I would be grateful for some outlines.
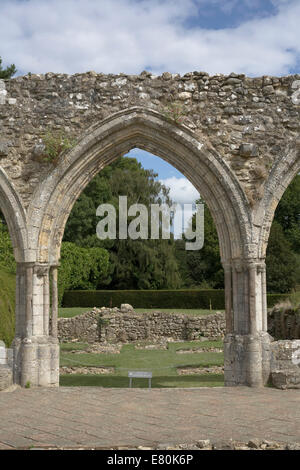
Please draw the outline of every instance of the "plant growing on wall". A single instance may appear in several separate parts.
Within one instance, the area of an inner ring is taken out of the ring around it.
[[[75,146],[75,139],[72,139],[66,132],[62,131],[55,132],[48,130],[42,138],[44,149],[41,160],[44,162],[48,162],[57,165],[59,157],[64,151],[69,150]]]
[[[178,124],[182,124],[187,113],[187,112],[182,104],[173,102],[167,105],[162,109],[162,113],[166,119],[170,121],[171,122]]]

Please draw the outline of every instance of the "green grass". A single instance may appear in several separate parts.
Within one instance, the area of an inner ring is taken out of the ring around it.
[[[224,386],[224,378],[223,374],[208,374],[210,375],[188,376],[167,376],[165,375],[152,377],[152,388],[180,388],[203,387],[213,387]],[[70,375],[60,375],[60,386],[95,386],[107,388],[127,388],[129,385],[129,381],[128,377],[118,375],[114,376],[82,375],[77,375],[74,374]],[[148,388],[148,379],[133,379],[133,388]]]
[[[208,342],[191,342],[169,343],[168,350],[139,350],[135,349],[133,344],[125,344],[119,354],[96,354],[90,353],[77,355],[67,352],[74,348],[74,342],[70,346],[66,344],[62,345],[60,362],[61,366],[72,366],[115,367],[115,374],[109,374],[101,376],[87,375],[62,375],[60,379],[60,383],[67,386],[92,385],[104,387],[128,387],[128,370],[147,370],[152,371],[153,375],[152,387],[190,387],[213,386],[224,386],[224,380],[223,374],[216,374],[188,376],[181,376],[177,375],[177,367],[207,367],[215,365],[221,366],[224,362],[224,358],[223,353],[207,352],[188,354],[176,354],[177,349],[214,346],[215,347],[222,347],[222,341]],[[134,381],[134,387],[148,387],[147,380],[138,379]],[[84,349],[84,346],[77,343],[77,349]]]
[[[221,340],[213,340],[209,341],[187,341],[183,342],[169,343],[169,348],[174,348],[175,350],[176,351],[180,349],[208,348],[211,347],[218,348],[222,348],[223,350],[223,341]]]
[[[160,309],[145,309],[139,308],[134,310],[137,313],[145,313],[155,312],[159,311],[165,313],[179,313],[191,315],[196,316],[202,316],[211,314],[215,313],[221,310],[198,309],[164,309],[166,308]],[[59,307],[59,318],[70,318],[84,313],[91,310],[93,308],[83,307],[75,307],[67,308]]]
[[[185,314],[197,316],[203,316],[219,312],[222,310],[196,309],[170,309],[166,308],[160,309],[147,309],[139,308],[134,310],[138,313],[143,313],[159,311],[165,313]]]
[[[1,267],[0,270],[0,340],[4,341],[7,347],[9,347],[14,337],[15,325],[15,275]]]
[[[84,350],[87,346],[88,348],[88,343],[81,343],[75,342],[71,342],[69,343],[61,343],[60,346],[60,351],[62,352],[66,352],[74,350]]]
[[[59,307],[58,312],[59,319],[60,318],[70,318],[86,312],[92,310],[92,306],[91,308],[75,307],[69,308],[65,308]]]

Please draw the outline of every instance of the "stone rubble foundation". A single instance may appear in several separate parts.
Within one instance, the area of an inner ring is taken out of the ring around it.
[[[83,367],[71,366],[61,366],[60,369],[60,374],[75,374],[90,375],[88,374],[95,375],[100,375],[111,374],[115,372],[115,369],[112,367],[87,367],[81,366]]]
[[[81,446],[77,447],[57,447],[39,446],[31,448],[30,450],[78,450],[111,450],[115,451],[138,450],[156,450],[160,451],[169,450],[182,450],[205,451],[214,450],[261,451],[268,450],[266,451],[275,450],[300,450],[300,443],[288,443],[263,440],[255,438],[247,442],[242,442],[234,440],[212,442],[211,440],[207,439],[200,440],[196,442],[190,443],[175,444],[173,443],[163,443],[150,446],[127,446],[105,447],[85,447]]]

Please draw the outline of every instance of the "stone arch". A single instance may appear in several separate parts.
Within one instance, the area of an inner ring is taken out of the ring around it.
[[[59,163],[38,187],[28,209],[28,236],[31,250],[36,253],[35,263],[27,267],[27,287],[31,293],[27,298],[27,308],[26,335],[32,338],[30,348],[22,343],[22,357],[27,365],[18,367],[22,374],[19,383],[25,383],[36,371],[32,357],[40,358],[43,350],[45,355],[45,365],[37,369],[41,372],[45,370],[45,375],[34,378],[35,384],[58,384],[57,304],[57,268],[65,225],[73,205],[85,187],[99,171],[118,157],[137,147],[163,158],[183,173],[202,194],[208,205],[215,222],[220,242],[221,257],[225,273],[225,302],[227,335],[225,341],[225,385],[247,384],[253,386],[260,386],[267,381],[269,363],[263,356],[268,349],[269,337],[266,331],[266,298],[264,260],[258,259],[258,247],[253,228],[251,207],[237,178],[223,158],[216,152],[205,138],[200,139],[187,127],[171,122],[159,113],[149,108],[135,107],[120,111],[91,127],[72,150],[62,155]],[[51,312],[49,306],[49,287],[51,283]]]
[[[13,247],[15,259],[17,263],[16,274],[16,286],[15,295],[16,301],[15,312],[16,336],[14,342],[16,342],[16,337],[21,337],[24,333],[25,318],[24,309],[24,300],[23,296],[24,292],[24,288],[26,281],[24,273],[24,267],[26,262],[30,261],[30,253],[28,249],[28,237],[26,214],[19,196],[13,185],[2,168],[0,168],[0,208],[3,213],[7,223]]]
[[[118,112],[90,129],[71,152],[66,154],[59,165],[39,188],[29,209],[30,219],[37,217],[32,226],[40,226],[37,243],[37,261],[55,264],[58,260],[61,241],[67,219],[74,203],[84,188],[99,171],[119,156],[136,147],[146,150],[164,159],[184,174],[202,194],[210,209],[216,224],[220,242],[221,257],[223,261],[248,257],[251,249],[251,235],[248,229],[251,223],[251,217],[246,198],[237,179],[224,160],[205,142],[199,142],[188,128],[171,123],[157,112],[146,108],[132,108]],[[43,207],[39,210],[40,201],[43,201]]]
[[[264,258],[270,229],[275,209],[282,194],[299,169],[299,120],[296,96],[299,90],[299,76],[249,78],[242,75],[226,76],[194,72],[184,76],[168,74],[156,77],[145,71],[139,76],[88,73],[70,76],[59,74],[34,75],[10,80],[9,92],[14,98],[2,101],[5,106],[4,125],[1,137],[1,163],[12,183],[8,181],[5,172],[0,171],[0,205],[8,222],[17,261],[17,286],[19,297],[14,365],[15,381],[24,385],[28,381],[36,385],[58,385],[57,294],[57,266],[65,223],[76,199],[95,174],[117,157],[138,146],[164,159],[177,168],[199,189],[209,207],[216,224],[225,274],[225,295],[227,332],[225,340],[225,385],[261,385],[266,383],[270,370],[270,339],[267,333],[266,270]],[[47,129],[68,131],[72,134],[79,130],[83,134],[75,148],[61,156],[56,167],[48,164],[44,153],[43,136]],[[170,95],[173,103],[182,102],[187,127],[166,119]],[[273,166],[263,186],[265,164]],[[30,122],[30,133],[26,133],[23,125]],[[107,112],[110,116],[100,122]],[[159,113],[152,108],[166,110]]]
[[[4,215],[7,223],[14,251],[14,255],[17,262],[23,262],[27,260],[28,256],[26,216],[22,203],[18,194],[14,188],[13,185],[2,168],[0,168],[0,208]]]
[[[255,223],[262,228],[260,228],[258,243],[259,255],[261,258],[265,258],[271,226],[272,224],[276,208],[289,184],[300,171],[300,140],[292,141],[287,148],[284,158],[278,159],[274,165],[265,186],[264,192],[264,196],[255,215]]]

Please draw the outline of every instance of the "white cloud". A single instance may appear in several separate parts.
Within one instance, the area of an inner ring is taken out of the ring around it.
[[[278,75],[286,73],[299,62],[300,52],[299,27],[300,7],[300,0],[272,0],[277,9],[277,14],[266,18],[251,20],[233,29],[208,30],[195,27],[189,29],[185,26],[188,18],[197,14],[200,5],[204,7],[208,0],[186,0],[179,2],[172,0],[28,0],[24,1],[10,0],[1,0],[0,34],[1,54],[6,64],[15,63],[20,71],[36,73],[49,71],[71,73],[93,70],[106,73],[139,73],[148,66],[156,73],[167,71],[184,73],[195,70],[205,70],[211,73],[229,73],[233,71],[254,75],[271,74]],[[234,7],[236,0],[229,0],[228,5]],[[221,0],[214,0],[215,3],[224,4]]]
[[[179,178],[173,177],[168,178],[159,180],[161,183],[170,188],[170,197],[173,203],[177,203],[181,204],[182,216],[182,222],[181,226],[175,225],[174,230],[174,234],[175,238],[181,238],[182,233],[187,229],[192,216],[195,211],[195,206],[183,206],[183,204],[194,204],[199,197],[199,193],[191,183],[185,177]]]
[[[191,204],[195,202],[199,197],[199,192],[195,188],[190,182],[190,181],[183,177],[181,178],[173,177],[168,178],[159,180],[161,183],[170,188],[170,194],[169,192],[170,197],[174,203],[187,204]]]

